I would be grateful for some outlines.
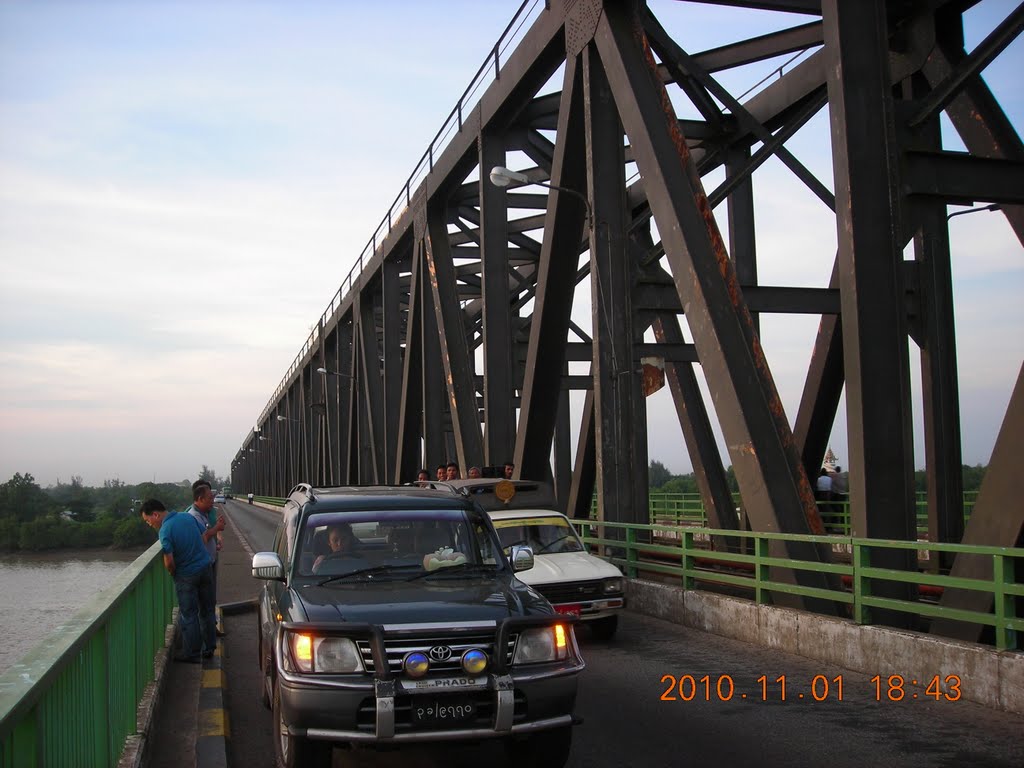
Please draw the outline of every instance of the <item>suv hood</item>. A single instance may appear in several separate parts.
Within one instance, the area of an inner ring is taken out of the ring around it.
[[[518,578],[529,585],[540,585],[553,583],[621,577],[621,572],[614,566],[598,557],[585,552],[567,552],[561,553],[535,555],[535,568],[519,573]]]
[[[551,614],[552,610],[546,601],[530,588],[512,578],[492,579],[441,577],[436,579],[421,579],[413,582],[382,580],[373,581],[355,580],[348,583],[314,586],[296,587],[292,591],[310,622],[335,622],[339,621],[380,624],[432,622],[499,621],[508,617]]]

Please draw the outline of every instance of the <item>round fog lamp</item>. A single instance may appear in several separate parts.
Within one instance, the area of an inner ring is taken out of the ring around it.
[[[425,654],[420,652],[413,652],[406,655],[403,663],[404,669],[409,676],[413,678],[419,678],[426,674],[429,668],[429,660]]]
[[[488,660],[486,653],[478,649],[470,649],[464,653],[461,660],[463,669],[468,673],[472,675],[476,675],[480,674],[487,668]]]

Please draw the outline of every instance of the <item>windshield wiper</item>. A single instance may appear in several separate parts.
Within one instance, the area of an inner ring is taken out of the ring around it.
[[[340,580],[355,576],[366,575],[392,570],[415,568],[421,567],[417,565],[395,565],[386,564],[363,568],[341,574],[330,576],[318,582],[316,586],[322,586],[331,582]]]
[[[499,567],[495,564],[479,564],[467,562],[452,566],[442,567],[435,570],[422,572],[411,577],[406,581],[411,581],[433,576],[442,575],[450,573],[457,573],[464,574],[468,572],[493,571]]]
[[[540,554],[544,552],[556,544],[568,538],[573,534],[567,533],[549,542],[539,549],[535,554]]]

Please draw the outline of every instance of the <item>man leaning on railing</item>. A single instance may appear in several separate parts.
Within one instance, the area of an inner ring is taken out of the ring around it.
[[[142,521],[159,532],[165,568],[173,578],[179,606],[179,619],[182,637],[182,653],[174,657],[176,661],[199,663],[202,657],[208,658],[213,655],[216,645],[216,623],[211,560],[205,545],[199,523],[189,514],[168,512],[160,500],[151,499],[144,502],[140,510]],[[224,527],[224,518],[220,517],[209,530],[219,533]],[[210,492],[206,487],[193,493]]]

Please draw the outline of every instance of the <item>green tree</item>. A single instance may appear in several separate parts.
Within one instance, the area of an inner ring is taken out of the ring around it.
[[[6,518],[21,522],[26,522],[51,513],[55,510],[56,506],[46,493],[36,484],[33,476],[28,473],[24,474],[16,473],[10,480],[0,486],[0,519]]]
[[[652,460],[649,467],[649,486],[653,489],[659,489],[672,479],[673,475],[660,461]]]
[[[218,487],[218,479],[215,470],[211,469],[207,465],[203,464],[202,469],[199,475],[199,480],[204,480],[210,483],[212,487]]]

